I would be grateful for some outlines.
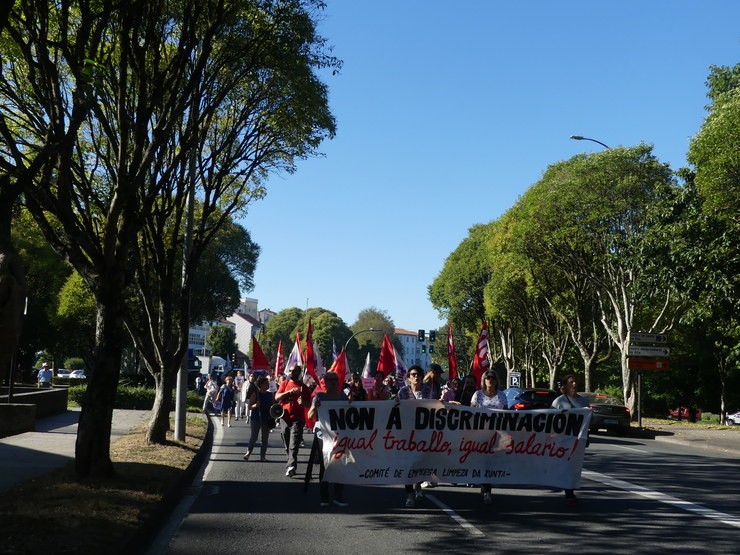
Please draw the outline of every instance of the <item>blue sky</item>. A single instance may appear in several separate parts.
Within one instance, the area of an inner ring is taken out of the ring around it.
[[[740,2],[709,0],[532,1],[328,0],[319,29],[345,64],[339,75],[326,77],[338,129],[336,138],[322,144],[323,157],[300,162],[296,174],[275,176],[269,181],[267,198],[252,206],[243,222],[262,249],[250,297],[258,299],[260,308],[321,307],[334,311],[350,326],[362,309],[373,307],[387,311],[397,327],[413,330],[435,328],[445,323],[428,302],[427,289],[472,225],[497,219],[552,164],[579,153],[599,150],[598,144],[568,139],[573,134],[592,137],[614,147],[650,143],[659,159],[675,168],[684,166],[688,144],[705,117],[708,66],[740,64]]]

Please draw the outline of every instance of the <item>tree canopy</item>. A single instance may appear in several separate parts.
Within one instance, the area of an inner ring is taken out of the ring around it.
[[[263,180],[272,170],[294,171],[296,160],[315,154],[322,140],[333,135],[336,126],[328,107],[327,89],[318,76],[319,69],[338,69],[340,62],[328,54],[324,39],[315,32],[315,16],[322,3],[310,0],[243,0],[225,4],[216,0],[136,0],[124,3],[77,1],[62,4],[20,3],[12,7],[3,39],[3,70],[0,80],[0,151],[3,171],[0,194],[21,195],[47,240],[79,273],[95,297],[98,312],[93,372],[80,419],[75,461],[79,476],[113,474],[109,453],[112,407],[120,369],[128,299],[141,240],[154,240],[147,226],[158,218],[177,230],[185,229],[191,197],[199,198],[202,217],[194,224],[184,271],[184,292],[189,290],[203,252],[225,220],[264,195]],[[187,347],[187,326],[177,326],[186,339],[161,364],[173,369]],[[181,316],[187,311],[187,294],[178,296]],[[168,257],[181,250],[173,239],[166,247]],[[182,246],[185,234],[170,235]]]

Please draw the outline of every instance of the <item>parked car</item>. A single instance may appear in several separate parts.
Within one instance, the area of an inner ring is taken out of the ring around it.
[[[680,411],[680,419],[685,420],[690,420],[691,414],[691,409],[687,407],[682,407],[678,408],[669,410],[668,419],[679,419],[679,409]],[[695,419],[700,421],[702,412],[701,409],[695,408],[697,409],[693,409],[695,413]]]
[[[561,395],[560,392],[544,388],[533,388],[531,389],[525,389],[513,396],[509,403],[509,408],[513,410],[525,410],[546,409],[551,408],[553,400]]]
[[[85,379],[86,377],[84,370],[73,370],[69,375],[70,380],[71,379]]]
[[[507,406],[512,407],[515,401],[516,396],[517,396],[526,390],[523,388],[515,387],[511,387],[503,390],[503,392],[507,399]]]
[[[726,426],[727,425],[740,425],[740,411],[739,411],[732,414],[727,414],[725,421]]]
[[[62,368],[58,368],[57,371],[57,376],[60,377],[69,377],[71,372],[70,370]]]
[[[592,413],[589,429],[593,432],[602,429],[615,432],[619,435],[624,435],[629,431],[631,418],[629,409],[618,399],[610,395],[590,392],[579,392],[578,395],[586,398],[589,402]]]

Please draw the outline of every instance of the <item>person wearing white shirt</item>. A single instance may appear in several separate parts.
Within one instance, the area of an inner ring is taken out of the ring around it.
[[[562,394],[553,401],[551,407],[557,409],[562,409],[589,408],[589,400],[577,394],[578,384],[575,375],[570,374],[565,377],[564,385],[560,388]],[[578,501],[573,489],[564,489],[567,506],[572,507],[577,506]]]
[[[494,409],[505,410],[509,409],[505,394],[499,388],[498,376],[494,371],[488,370],[483,375],[481,381],[481,388],[474,393],[471,400],[471,407],[482,407]],[[492,504],[491,488],[491,484],[483,484],[481,489],[483,496],[483,500],[484,504],[488,505]]]
[[[52,387],[52,378],[53,374],[47,363],[43,363],[42,368],[38,373],[37,378],[37,386],[40,388]]]

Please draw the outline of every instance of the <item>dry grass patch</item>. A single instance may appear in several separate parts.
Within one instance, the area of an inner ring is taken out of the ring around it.
[[[144,425],[115,441],[111,447],[111,456],[117,476],[113,479],[76,481],[71,464],[50,474],[28,482],[12,490],[4,492],[0,499],[0,551],[3,555],[47,553],[61,554],[116,553],[121,551],[134,532],[143,525],[158,505],[164,495],[193,459],[206,434],[207,424],[203,415],[190,415],[187,422],[185,442],[175,442],[170,432],[167,445],[146,445]]]

